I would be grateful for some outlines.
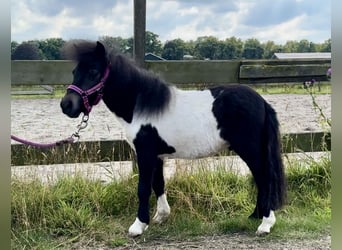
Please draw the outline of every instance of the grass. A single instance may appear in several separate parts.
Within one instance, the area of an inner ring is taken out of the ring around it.
[[[12,179],[12,249],[69,249],[75,245],[88,246],[106,246],[113,247],[124,246],[132,240],[127,236],[127,229],[134,220],[138,203],[136,193],[137,175],[133,175],[124,180],[106,184],[77,177],[60,179],[56,184],[44,185],[38,181],[26,182]],[[150,240],[158,238],[179,240],[195,236],[219,234],[244,233],[253,236],[260,221],[247,219],[248,215],[253,211],[256,191],[251,176],[241,176],[219,170],[214,172],[202,171],[175,176],[167,182],[167,193],[172,212],[170,217],[166,223],[161,225],[152,225],[138,241]],[[318,162],[308,159],[307,165],[303,166],[301,162],[295,162],[287,168],[288,190],[288,204],[276,213],[277,217],[277,222],[272,232],[266,239],[313,238],[330,232],[331,206],[331,159],[327,157]],[[155,206],[155,197],[151,197],[151,214]]]
[[[295,84],[294,84],[281,83],[269,85],[271,84],[266,84],[262,85],[260,84],[253,87],[261,94],[309,94],[309,93],[317,95],[320,94],[331,94],[331,84],[328,82],[320,82],[322,83],[318,86],[317,84],[315,85],[311,88],[305,89],[301,83]]]

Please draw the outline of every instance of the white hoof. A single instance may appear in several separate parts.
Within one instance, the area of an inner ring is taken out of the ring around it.
[[[271,209],[269,217],[263,217],[262,222],[259,226],[256,232],[257,235],[262,235],[271,233],[270,232],[270,230],[275,223],[276,221],[276,219],[273,211]]]
[[[141,222],[137,217],[135,221],[132,225],[131,225],[128,231],[129,236],[131,237],[135,237],[140,235],[148,228],[148,224]]]
[[[154,223],[158,223],[159,224],[164,222],[165,221],[166,221],[170,214],[170,207],[167,201],[166,196],[165,194],[164,194],[159,197],[158,196],[157,205],[157,211],[152,220]]]

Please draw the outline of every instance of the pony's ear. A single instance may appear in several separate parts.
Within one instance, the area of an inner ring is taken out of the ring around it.
[[[106,51],[104,46],[101,42],[97,41],[96,46],[95,52],[96,54],[97,55],[101,57],[104,57],[106,55]]]

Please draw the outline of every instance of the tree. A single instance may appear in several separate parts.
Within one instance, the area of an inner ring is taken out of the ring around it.
[[[272,41],[268,41],[264,44],[263,45],[264,49],[263,58],[266,59],[271,59],[273,57],[274,53],[277,53],[282,52],[282,48],[281,45],[278,45],[276,44]]]
[[[220,44],[219,40],[215,37],[211,36],[203,36],[205,37],[200,37],[196,40],[195,51],[195,53],[194,51],[196,57],[202,59],[211,59],[209,60],[216,59],[220,54],[219,49],[222,48],[219,44]]]
[[[241,39],[237,39],[236,37],[230,37],[232,38],[227,38],[224,42],[224,47],[222,53],[222,59],[230,60],[233,59],[237,59],[241,58],[242,51],[243,47],[243,43]]]
[[[11,56],[19,44],[17,44],[19,43],[15,41],[11,41]]]
[[[326,40],[321,46],[320,51],[321,52],[331,52],[331,39]]]
[[[39,60],[43,59],[42,54],[38,47],[35,43],[31,41],[32,42],[24,42],[17,46],[13,53],[11,57],[13,61],[14,60]]]
[[[126,54],[131,54],[133,44],[132,42],[130,43],[129,39],[125,39],[121,37],[119,37],[103,36],[98,39],[105,44],[108,48],[113,49],[119,50],[121,53]]]
[[[51,60],[60,60],[61,58],[60,50],[65,43],[65,41],[61,38],[49,38],[49,39],[38,41],[38,46],[41,51],[42,51],[44,58],[44,59]]]
[[[283,47],[283,52],[288,53],[294,53],[298,51],[298,42],[296,41],[287,41]]]
[[[246,40],[246,41],[243,48],[242,57],[243,57],[247,59],[261,59],[263,55],[264,51],[264,50],[261,44],[258,39],[253,38]]]
[[[186,47],[185,42],[181,39],[173,39],[175,40],[167,41],[165,44],[163,48],[162,55],[162,57],[168,60],[182,60],[185,53]]]
[[[311,51],[310,42],[308,40],[304,39],[302,40],[298,43],[298,47],[296,52],[300,53],[309,52],[313,52]]]
[[[145,34],[145,53],[153,53],[159,56],[161,55],[162,51],[162,44],[160,40],[157,38],[160,37],[156,34],[152,32],[148,31],[146,31]]]

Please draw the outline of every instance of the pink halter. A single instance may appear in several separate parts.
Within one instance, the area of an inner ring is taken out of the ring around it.
[[[102,98],[103,94],[104,83],[105,83],[109,75],[110,69],[110,64],[109,64],[106,69],[104,75],[98,84],[87,90],[83,90],[76,86],[72,84],[67,87],[67,89],[69,89],[73,90],[79,94],[82,97],[85,108],[87,113],[84,114],[87,115],[91,112],[92,106],[97,105]],[[88,96],[92,95],[92,94],[96,93],[97,91],[97,96],[95,100],[92,104],[89,103]]]

